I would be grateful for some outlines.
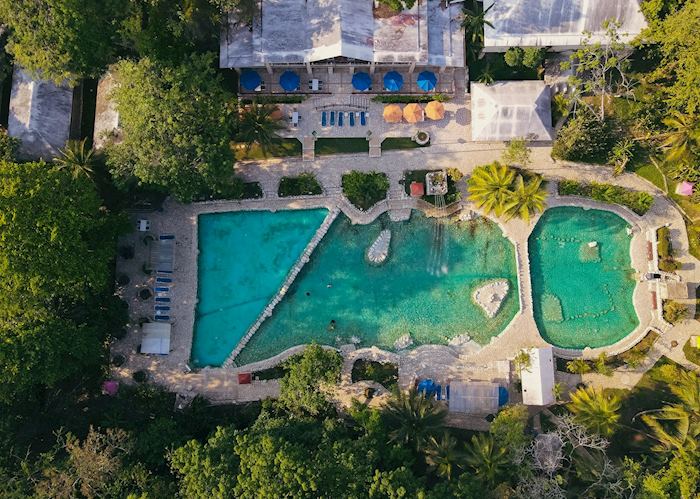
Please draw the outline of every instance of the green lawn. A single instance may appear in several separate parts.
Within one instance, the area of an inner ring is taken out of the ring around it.
[[[391,137],[386,139],[381,143],[382,150],[391,150],[410,149],[422,147],[408,137]]]
[[[663,191],[665,191],[664,177],[660,170],[650,163],[648,163],[640,166],[634,170],[634,173],[647,180],[658,187]]]
[[[231,143],[234,150],[236,160],[252,160],[263,159],[273,157],[280,157],[301,156],[302,152],[302,144],[296,139],[277,139],[268,147],[267,151],[263,151],[261,147],[257,144],[253,144],[247,151],[245,148],[239,148],[237,143]]]
[[[364,138],[320,138],[316,140],[315,147],[315,155],[324,155],[350,153],[369,153],[369,142]]]

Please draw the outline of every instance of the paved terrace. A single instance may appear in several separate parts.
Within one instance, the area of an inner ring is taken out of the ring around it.
[[[114,374],[128,382],[132,371],[147,368],[155,382],[177,392],[202,394],[215,401],[244,401],[273,396],[279,388],[275,383],[256,382],[252,385],[238,385],[235,376],[238,369],[208,368],[190,374],[187,365],[191,345],[196,295],[196,218],[201,213],[246,210],[269,210],[320,207],[331,209],[338,207],[356,223],[367,223],[386,210],[405,210],[410,207],[418,207],[418,201],[406,198],[400,181],[405,170],[456,167],[468,175],[476,166],[498,159],[503,148],[493,144],[478,144],[437,136],[433,146],[415,150],[386,152],[381,159],[355,155],[326,157],[307,164],[296,158],[242,163],[236,167],[246,179],[262,182],[264,199],[241,201],[221,201],[184,205],[168,202],[162,212],[148,214],[154,233],[173,233],[177,236],[172,345],[170,356],[148,357],[134,353],[141,337],[136,324],[132,326],[126,338],[114,345],[113,351],[123,353],[129,361]],[[438,380],[457,379],[483,379],[489,368],[498,371],[501,362],[514,357],[520,349],[545,344],[537,332],[532,314],[529,272],[522,273],[527,256],[527,238],[536,220],[528,224],[518,220],[499,224],[518,249],[522,309],[502,334],[480,350],[469,344],[461,347],[423,346],[402,354],[400,358],[400,383],[406,387],[417,377],[431,377]],[[586,181],[602,181],[652,193],[656,199],[653,208],[640,221],[614,206],[605,205],[606,209],[617,212],[639,227],[635,237],[639,238],[644,228],[670,224],[672,243],[683,266],[678,272],[684,282],[700,283],[699,262],[688,253],[688,240],[682,217],[673,204],[648,182],[632,174],[613,177],[608,167],[554,162],[550,157],[550,147],[538,147],[533,150],[533,170],[545,175],[548,180],[571,179]],[[353,169],[385,171],[390,181],[389,200],[362,214],[342,199],[340,185],[342,173]],[[649,317],[639,317],[646,326],[656,327],[663,333],[654,346],[653,355],[665,355],[687,365],[681,349],[689,335],[697,332],[697,321],[688,320],[672,328]],[[325,195],[311,198],[278,199],[276,193],[280,177],[312,171],[323,185]],[[645,369],[632,372],[622,372],[609,379],[587,374],[583,380],[602,385],[633,386]],[[133,317],[149,316],[153,302],[142,302],[135,296],[139,286],[149,286],[148,277],[125,291]],[[646,255],[632,239],[632,261],[639,272],[645,271]],[[248,366],[244,370],[253,370],[273,365],[300,349],[295,348],[267,361]],[[638,285],[634,300],[641,310],[648,310],[642,285]],[[641,329],[615,348],[628,348],[647,331]],[[550,206],[569,204],[573,201],[554,196],[549,199]],[[575,200],[577,204],[599,207],[595,202]],[[139,264],[143,255],[137,255],[131,266]],[[685,302],[694,313],[694,300]],[[462,202],[464,209],[475,209],[467,202]],[[145,251],[141,246],[137,245],[137,251]],[[592,350],[587,356],[598,353]]]

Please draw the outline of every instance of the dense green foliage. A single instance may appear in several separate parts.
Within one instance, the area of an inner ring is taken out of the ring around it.
[[[278,189],[278,194],[280,197],[284,197],[306,195],[320,195],[322,191],[321,185],[312,173],[303,173],[295,177],[283,177],[280,181]]]
[[[605,203],[618,204],[628,207],[637,214],[642,215],[646,213],[651,207],[653,203],[653,198],[649,193],[640,191],[635,191],[618,186],[608,184],[594,183],[584,183],[568,180],[564,180],[559,183],[559,195],[578,195],[588,197]]]
[[[657,231],[657,247],[659,259],[659,269],[668,272],[673,272],[680,268],[681,264],[674,259],[673,250],[670,239],[670,229],[666,226],[661,226]]]
[[[384,363],[361,359],[354,362],[351,377],[353,382],[365,380],[373,381],[382,385],[386,388],[390,390],[394,389],[398,382],[398,366],[391,363]]]
[[[16,155],[21,142],[18,138],[10,136],[5,128],[0,127],[0,161],[13,161],[16,159]]]
[[[491,164],[478,167],[474,170],[468,181],[468,188],[470,199],[487,213],[492,213],[499,217],[503,216],[507,219],[518,217],[527,221],[534,214],[544,210],[546,197],[546,192],[542,185],[542,178],[535,175],[527,181],[511,167],[495,162]],[[523,154],[519,154],[521,162],[523,159]]]
[[[127,14],[128,4],[125,0],[47,0],[39,2],[32,0],[1,0],[0,5],[0,18],[11,30],[6,50],[13,56],[16,63],[34,73],[39,73],[44,77],[60,83],[66,80],[74,82],[81,78],[99,76],[115,55],[119,23]]]
[[[439,93],[426,95],[400,95],[396,94],[378,95],[372,98],[372,101],[386,104],[393,103],[401,104],[416,103],[427,103],[432,101],[445,102],[449,101],[449,96]]]
[[[120,125],[123,130],[123,141],[108,148],[108,163],[116,180],[124,186],[134,181],[168,190],[182,201],[189,201],[211,195],[236,198],[242,196],[242,185],[232,177],[233,156],[229,145],[233,127],[233,110],[230,104],[231,96],[223,88],[220,80],[213,68],[213,55],[190,56],[185,63],[175,66],[166,66],[145,57],[138,62],[122,61],[115,68],[119,84],[112,93],[120,115]]]
[[[614,127],[610,121],[602,121],[596,118],[594,114],[586,109],[580,109],[573,118],[569,119],[559,132],[553,145],[552,152],[552,157],[563,160],[598,163],[606,163],[615,140],[614,135]]]
[[[353,171],[342,176],[342,185],[343,193],[352,204],[362,210],[367,210],[386,197],[389,187],[389,181],[385,173],[377,172],[367,172]]]

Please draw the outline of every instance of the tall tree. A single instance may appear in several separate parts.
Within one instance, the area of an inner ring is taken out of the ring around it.
[[[509,464],[507,451],[505,447],[498,445],[493,436],[486,434],[481,433],[472,436],[470,445],[468,445],[465,460],[468,466],[472,468],[477,476],[482,480],[491,486],[497,485],[499,479],[506,470],[506,466]]]
[[[275,140],[279,138],[277,131],[283,129],[284,126],[279,119],[275,119],[273,114],[277,108],[275,105],[265,104],[258,104],[255,101],[251,106],[247,106],[242,109],[240,114],[237,139],[245,144],[249,148],[254,144],[258,144],[265,153]]]
[[[498,216],[501,216],[507,203],[511,200],[512,193],[510,189],[515,178],[515,172],[506,166],[496,162],[485,166],[481,166],[475,169],[468,181],[468,188],[470,200],[487,213],[493,213]]]
[[[528,222],[532,215],[543,211],[545,207],[545,202],[547,195],[546,190],[541,186],[542,182],[542,178],[538,176],[533,178],[526,183],[523,179],[522,175],[517,175],[514,187],[509,199],[504,206],[503,210],[507,218],[511,218],[516,216]]]
[[[424,449],[429,438],[442,432],[446,414],[445,410],[412,388],[407,393],[397,390],[384,409],[383,416],[389,429],[390,442],[408,446],[417,453]]]
[[[663,123],[668,127],[669,131],[661,135],[662,139],[661,147],[665,152],[665,159],[667,163],[687,163],[694,162],[700,153],[700,118],[697,116],[689,115],[673,110],[669,116],[663,119]]]
[[[58,170],[66,170],[75,178],[83,176],[89,178],[93,178],[95,163],[94,150],[86,146],[86,139],[78,141],[76,140],[69,140],[59,156],[53,160]]]
[[[620,417],[619,412],[621,405],[621,399],[615,395],[607,395],[602,392],[603,391],[588,387],[582,388],[571,394],[571,401],[567,406],[574,416],[574,420],[594,432],[604,436],[611,436],[614,432],[616,428]]]
[[[494,28],[493,24],[485,17],[493,7],[494,3],[484,11],[482,3],[475,0],[467,0],[463,6],[463,16],[461,24],[465,31],[468,52],[472,60],[476,59],[480,53],[484,43],[484,26],[488,26]]]
[[[447,432],[445,432],[440,439],[433,436],[429,438],[425,451],[426,455],[426,463],[438,476],[451,479],[455,470],[463,465],[463,460],[464,456],[459,446],[456,438]]]
[[[155,62],[147,58],[136,62],[124,60],[115,66],[118,84],[112,94],[119,112],[123,136],[122,142],[107,147],[108,164],[116,180],[124,186],[134,179],[141,183],[163,188],[184,202],[214,194],[226,196],[233,187],[233,158],[229,143],[231,138],[233,121],[231,100],[232,96],[223,89],[221,80],[214,69],[214,55],[190,55],[182,64],[172,67]]]
[[[0,0],[0,18],[11,30],[6,50],[14,57],[16,63],[30,71],[58,83],[68,80],[74,82],[83,77],[97,77],[115,56],[115,44],[120,21],[127,13],[127,2],[121,0]]]

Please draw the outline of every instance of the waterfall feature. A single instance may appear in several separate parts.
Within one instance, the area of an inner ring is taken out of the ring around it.
[[[446,221],[445,199],[443,195],[435,195],[435,202],[436,212],[435,223],[432,235],[432,243],[429,257],[427,265],[427,269],[429,273],[435,276],[445,275],[448,273],[449,247],[448,234],[446,226]]]

